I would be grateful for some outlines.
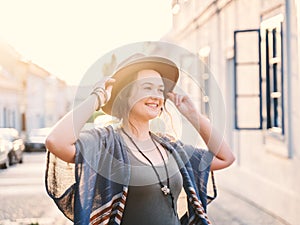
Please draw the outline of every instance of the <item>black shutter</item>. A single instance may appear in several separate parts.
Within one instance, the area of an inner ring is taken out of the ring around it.
[[[261,74],[261,62],[260,39],[260,29],[252,29],[250,30],[238,30],[234,32],[234,85],[235,129],[252,130],[262,129],[262,90],[261,83],[262,79]]]

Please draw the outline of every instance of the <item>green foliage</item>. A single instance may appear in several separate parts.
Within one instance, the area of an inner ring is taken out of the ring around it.
[[[92,115],[88,120],[87,123],[94,123],[95,118],[96,118],[100,115],[104,115],[104,113],[100,111],[95,111]]]

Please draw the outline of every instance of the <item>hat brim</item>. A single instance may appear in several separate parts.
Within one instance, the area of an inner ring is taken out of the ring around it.
[[[179,72],[178,68],[175,63],[168,59],[162,57],[152,56],[146,56],[148,57],[143,57],[126,64],[120,67],[111,77],[116,80],[113,85],[111,97],[107,103],[102,107],[102,111],[107,114],[112,115],[112,107],[115,99],[124,86],[128,85],[131,79],[127,76],[131,76],[142,70],[148,69],[150,70],[154,70],[160,74],[163,80],[164,84],[164,91],[165,99],[167,93],[173,90],[177,82],[179,76]]]

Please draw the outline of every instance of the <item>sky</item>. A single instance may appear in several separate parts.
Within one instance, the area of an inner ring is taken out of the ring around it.
[[[170,30],[172,22],[171,5],[171,0],[60,0],[0,0],[0,38],[8,43],[20,53],[25,60],[29,60],[45,69],[52,74],[72,85],[78,84],[85,73],[92,64],[104,54],[124,45],[140,41],[154,41],[158,40]]]

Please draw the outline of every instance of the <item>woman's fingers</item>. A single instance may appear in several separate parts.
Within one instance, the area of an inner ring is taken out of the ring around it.
[[[114,78],[110,78],[106,80],[105,83],[105,89],[109,88],[110,86],[112,89],[113,84],[116,80]]]
[[[195,106],[191,100],[187,95],[182,95],[172,92],[171,92],[167,94],[168,98],[172,101],[181,114],[188,118],[194,114],[195,113],[197,113],[197,110]]]
[[[100,87],[106,89],[106,91],[108,87],[114,85],[112,84],[116,81],[115,80],[114,78],[106,78],[108,79],[104,80],[103,79],[95,83],[94,88]]]
[[[110,78],[106,80],[104,84],[106,92],[107,92],[108,97],[107,101],[110,99],[113,86],[113,84],[115,81],[115,79],[111,78]]]
[[[175,96],[176,95],[172,92],[168,92],[170,93],[167,93],[167,97],[173,102],[174,102]]]
[[[183,100],[184,96],[178,94],[173,92],[169,92],[167,95],[170,100],[177,106],[181,106],[180,105]]]
[[[106,102],[110,99],[113,86],[113,84],[115,81],[115,79],[111,78],[107,78],[109,79],[103,80],[105,81],[101,80],[95,83],[94,88],[93,90],[97,90],[101,92],[102,92],[103,95],[105,99],[104,102]]]
[[[180,106],[183,101],[185,96],[181,95],[177,95],[177,99],[178,103],[177,101],[177,106]]]

